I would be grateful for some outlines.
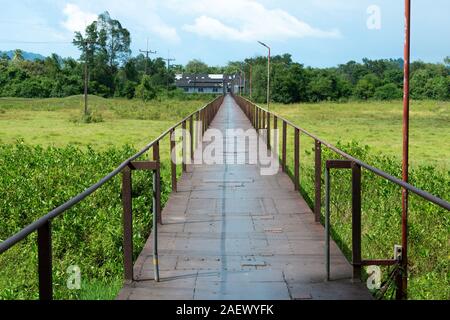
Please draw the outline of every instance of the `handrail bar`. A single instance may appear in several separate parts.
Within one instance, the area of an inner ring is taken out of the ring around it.
[[[403,188],[410,191],[426,200],[427,200],[445,209],[450,211],[450,203],[426,191],[420,189],[410,184],[364,162],[344,152],[333,145],[323,140],[303,129],[294,124],[290,121],[282,117],[278,114],[270,111],[260,106],[241,96],[238,96],[243,99],[248,103],[252,104],[263,111],[275,116],[279,119],[283,121],[287,124],[294,128],[299,130],[311,138],[319,142],[327,147],[331,150],[345,158],[354,162],[364,168],[386,179],[393,183],[398,185]]]

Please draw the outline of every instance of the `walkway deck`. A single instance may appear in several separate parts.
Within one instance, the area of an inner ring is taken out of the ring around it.
[[[179,181],[178,192],[171,195],[162,215],[164,224],[159,227],[159,253],[161,282],[153,282],[152,249],[151,236],[135,265],[135,282],[125,285],[117,299],[180,299],[195,300],[216,299],[237,300],[272,299],[276,300],[293,299],[371,299],[371,295],[362,283],[351,281],[352,268],[335,244],[331,242],[332,281],[325,282],[324,231],[322,226],[314,222],[314,216],[306,203],[296,191],[288,176],[281,172],[271,176],[262,176],[257,165],[224,164],[220,165],[192,165]],[[231,97],[227,97],[211,126],[225,133],[225,129],[234,128],[250,129],[252,125]],[[246,156],[246,152],[226,154],[225,157]]]

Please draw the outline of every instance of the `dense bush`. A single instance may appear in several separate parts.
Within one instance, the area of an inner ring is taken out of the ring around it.
[[[388,83],[390,84],[387,84],[377,88],[374,93],[374,98],[378,100],[387,100],[398,99],[402,98],[403,94],[403,91],[396,85],[392,83]]]
[[[137,151],[129,147],[111,148],[100,153],[90,148],[84,150],[71,146],[60,148],[50,148],[32,147],[19,143],[15,145],[0,145],[0,187],[2,194],[0,201],[0,240],[4,240],[43,215],[82,191]],[[109,298],[113,298],[120,286],[123,272],[122,251],[122,224],[121,181],[119,175],[95,193],[63,215],[53,220],[52,224],[55,294],[57,299],[68,298],[79,298],[90,291],[94,285],[103,291],[99,298],[106,298],[104,293],[111,289]],[[0,256],[0,299],[20,298],[18,299],[37,298],[38,294],[36,266],[36,235],[33,234],[16,247]],[[151,212],[151,173],[137,172],[133,174],[134,244],[135,256],[139,253],[150,231],[152,217]],[[66,288],[67,275],[66,270],[71,265],[79,265],[82,273],[82,291],[71,291]],[[170,188],[163,183],[162,188],[164,202]],[[165,176],[167,171],[163,169],[163,181],[169,181]]]
[[[448,259],[449,248],[450,218],[449,212],[416,196],[411,193],[410,198],[409,221],[409,283],[408,294],[410,299],[448,299],[450,295],[450,283]],[[366,259],[392,259],[394,244],[401,244],[401,189],[395,185],[364,169],[362,169],[362,256]],[[333,237],[346,255],[351,261],[351,173],[346,170],[333,170],[331,176],[331,221]],[[439,197],[448,200],[450,196],[450,172],[433,166],[422,165],[413,167],[410,171],[410,183],[421,189],[426,190]],[[396,177],[401,177],[401,163],[394,157],[371,153],[368,147],[363,147],[355,143],[344,145],[340,144],[336,146],[349,154],[387,172]],[[312,162],[304,162],[301,169],[302,175],[302,189],[306,199],[314,199],[314,168]],[[338,155],[324,147],[323,152],[323,160],[340,159]],[[305,150],[305,157],[313,157],[313,149]],[[387,268],[382,268],[383,275],[387,276]],[[324,195],[324,180],[322,194]],[[322,220],[324,213],[323,207]]]

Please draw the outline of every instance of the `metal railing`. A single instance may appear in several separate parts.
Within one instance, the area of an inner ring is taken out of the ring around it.
[[[281,146],[281,152],[280,159],[283,172],[288,172],[287,163],[287,130],[289,126],[294,129],[294,171],[291,177],[295,186],[295,190],[300,191],[300,132],[314,140],[314,213],[316,222],[320,222],[321,217],[322,177],[322,147],[326,147],[346,160],[340,160],[326,159],[325,174],[326,188],[326,209],[325,216],[326,236],[325,243],[329,243],[330,222],[329,217],[329,203],[330,195],[329,170],[334,169],[352,169],[352,255],[353,275],[355,279],[361,277],[361,268],[368,265],[385,266],[394,265],[398,267],[398,273],[396,278],[397,288],[402,288],[400,281],[406,281],[405,273],[401,272],[401,267],[405,268],[401,261],[407,257],[402,256],[398,259],[366,260],[361,259],[361,167],[386,180],[444,209],[450,211],[450,203],[444,200],[401,180],[350,155],[280,116],[261,107],[241,96],[232,95],[236,101],[258,132],[262,129],[266,130],[268,149],[271,145],[270,136],[271,129],[278,130],[278,121],[282,121]],[[330,257],[329,246],[326,246],[326,259],[327,277],[329,277],[329,269]],[[402,297],[401,293],[397,292],[397,297]],[[273,118],[273,125],[270,124]]]
[[[122,163],[114,170],[84,191],[40,218],[0,244],[0,254],[5,252],[34,232],[37,232],[39,292],[40,300],[51,300],[53,296],[52,265],[52,240],[51,221],[82,201],[122,172],[123,227],[124,231],[123,237],[124,255],[124,277],[126,281],[133,281],[133,254],[132,219],[131,172],[135,170],[148,170],[153,172],[153,212],[156,217],[153,221],[153,236],[157,238],[157,223],[162,223],[161,210],[161,186],[160,163],[160,141],[170,134],[170,149],[171,155],[176,153],[176,142],[174,138],[174,131],[180,127],[190,132],[190,149],[188,147],[185,130],[182,139],[183,172],[186,172],[186,161],[189,149],[191,158],[193,158],[194,151],[194,143],[198,144],[215,116],[225,96],[219,96],[202,108],[192,113],[164,132],[156,139],[148,144],[140,151]],[[177,171],[176,164],[171,160],[171,171],[172,191],[177,191]],[[153,161],[135,161],[151,149],[153,153]],[[157,242],[154,241],[155,267],[155,280],[160,279],[157,273]],[[199,126],[194,129],[194,119]]]

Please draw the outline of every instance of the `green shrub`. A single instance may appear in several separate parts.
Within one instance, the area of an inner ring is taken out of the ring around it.
[[[132,155],[137,151],[128,146],[97,152],[91,148],[81,149],[71,146],[60,148],[32,147],[19,143],[15,145],[0,145],[0,187],[2,194],[0,201],[0,241],[8,238],[49,211],[60,205],[79,193],[111,171],[125,159]],[[97,298],[112,299],[117,293],[106,288],[113,286],[116,290],[120,285],[123,274],[121,176],[119,175],[83,201],[52,221],[53,269],[55,295],[56,299],[79,299],[86,295],[85,288],[94,287],[98,290],[105,288],[106,296],[98,293]],[[36,244],[36,234],[33,233],[18,245],[0,256],[0,299],[34,299],[38,296]],[[152,196],[152,185],[151,172],[135,172],[133,176],[133,202],[134,218],[133,223],[134,257],[138,255],[150,233]],[[67,275],[66,270],[71,265],[78,265],[81,269],[82,291],[73,291],[66,288]],[[163,167],[162,199],[165,200],[170,189],[166,184],[168,171]]]
[[[409,208],[409,283],[408,294],[410,299],[448,299],[450,295],[449,243],[450,227],[450,215],[448,211],[411,194]],[[362,255],[364,259],[392,259],[394,244],[401,244],[401,189],[395,185],[367,170],[362,169]],[[335,240],[349,260],[351,260],[351,175],[349,170],[333,170],[331,176],[331,217],[332,233]],[[414,166],[410,171],[410,183],[439,197],[448,200],[450,196],[450,171],[445,171],[429,165]],[[371,153],[369,147],[363,147],[354,142],[346,145],[337,144],[338,148],[355,157],[396,177],[401,177],[401,162],[394,157]],[[314,199],[314,168],[311,162],[302,165],[302,186],[305,198]],[[340,158],[337,154],[323,147],[323,160]],[[305,152],[307,156],[313,156],[313,148]],[[383,268],[383,275],[387,276],[387,269]],[[324,198],[325,192],[323,183],[322,194]],[[324,206],[322,212],[322,222],[324,218]]]
[[[374,94],[374,98],[378,100],[393,100],[402,98],[403,93],[402,90],[395,85],[396,84],[390,83],[377,88]]]
[[[148,76],[143,76],[141,83],[140,83],[136,89],[136,97],[146,102],[147,101],[155,99],[157,95],[157,91],[156,90],[153,86],[151,82],[151,78]]]

